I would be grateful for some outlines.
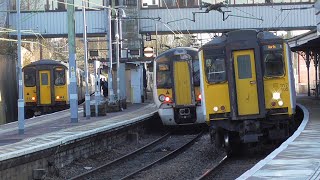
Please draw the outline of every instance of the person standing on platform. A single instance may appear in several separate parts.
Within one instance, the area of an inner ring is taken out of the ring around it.
[[[104,80],[101,86],[102,86],[103,92],[103,96],[106,97],[108,96],[108,81],[106,81]]]

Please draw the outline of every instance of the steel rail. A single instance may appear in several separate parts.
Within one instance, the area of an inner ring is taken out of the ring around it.
[[[194,143],[198,138],[202,136],[203,132],[204,131],[202,131],[191,140],[186,143],[180,147],[168,154],[159,159],[140,169],[120,179],[123,180],[128,179],[133,177],[135,175],[141,172],[150,168],[154,165],[161,162],[165,161],[171,157],[171,156],[175,155],[179,155],[185,149]]]
[[[225,156],[219,161],[219,163],[215,165],[211,168],[207,170],[205,170],[207,171],[200,176],[201,177],[196,178],[196,180],[203,180],[208,177],[208,176],[212,174],[218,169],[221,167],[227,162],[228,158],[229,157]]]
[[[97,171],[101,170],[101,169],[116,163],[124,160],[134,155],[139,153],[147,148],[148,148],[160,142],[169,136],[171,134],[170,132],[166,134],[152,142],[138,149],[137,150],[127,154],[112,161],[95,168],[89,171],[83,173],[74,177],[73,177],[68,180],[74,180],[86,177],[96,172]]]

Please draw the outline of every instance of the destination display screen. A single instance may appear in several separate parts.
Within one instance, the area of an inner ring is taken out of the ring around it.
[[[282,44],[272,44],[268,45],[264,45],[263,47],[263,50],[282,50],[283,46],[282,48]]]

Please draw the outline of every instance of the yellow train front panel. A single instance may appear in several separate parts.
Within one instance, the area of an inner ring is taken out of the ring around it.
[[[39,71],[40,83],[39,90],[40,98],[39,102],[43,105],[47,105],[51,104],[52,100],[51,99],[51,80],[50,71],[48,70],[43,70]]]
[[[228,119],[229,114],[231,110],[230,103],[229,90],[229,86],[227,81],[225,77],[223,78],[219,77],[226,71],[219,71],[216,69],[219,64],[217,63],[213,64],[210,57],[205,57],[203,51],[200,51],[200,60],[201,70],[205,70],[202,73],[202,79],[203,85],[202,87],[203,93],[201,94],[203,99],[202,103],[204,103],[203,108],[205,111],[206,121]],[[214,80],[219,80],[216,82],[212,81]],[[213,65],[218,65],[214,67]]]
[[[228,113],[230,113],[231,107],[230,109],[229,89],[227,82],[222,84],[217,84],[213,86],[207,85],[209,86],[204,87],[205,94],[206,118],[207,121],[214,120],[228,119]]]
[[[26,87],[25,85],[24,90],[24,97],[25,103],[34,103],[34,105],[37,101],[37,95],[36,86],[30,87]]]
[[[164,103],[172,103],[173,99],[172,100],[173,96],[172,89],[157,89],[156,92],[157,90],[158,99],[164,97],[164,100],[160,100]]]
[[[26,104],[33,106],[37,103],[38,98],[37,97],[36,77],[36,69],[34,68],[26,68],[24,71],[24,99]]]
[[[67,85],[64,85],[60,86],[56,86],[54,87],[55,95],[55,101],[58,102],[67,102],[68,100],[68,92]]]
[[[279,53],[279,58],[283,58],[283,64],[278,64],[277,67],[282,67],[282,73],[276,74],[271,74],[272,75],[265,74],[264,80],[265,106],[268,111],[270,115],[282,114],[286,114],[290,115],[294,114],[292,106],[293,106],[292,100],[292,96],[295,96],[295,92],[293,89],[289,79],[290,75],[290,63],[288,57],[288,53],[285,53],[288,51],[287,46],[286,44],[283,44],[283,50],[280,55],[280,51]],[[277,72],[273,70],[274,73],[276,73]],[[274,46],[268,45],[272,47]]]
[[[175,104],[178,105],[188,105],[192,104],[192,94],[190,70],[188,61],[176,61],[178,62],[174,62],[174,79],[175,99]]]
[[[67,104],[68,100],[68,87],[66,79],[66,72],[65,68],[61,67],[58,67],[54,68],[54,94],[55,102],[58,103]]]
[[[255,64],[254,50],[238,50],[240,51],[235,51],[233,52],[235,75],[235,80],[237,100],[238,114],[238,115],[242,116],[243,115],[248,115],[259,114],[259,106],[258,99],[257,84]]]

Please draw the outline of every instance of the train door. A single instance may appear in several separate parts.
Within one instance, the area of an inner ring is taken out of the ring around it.
[[[42,70],[44,71],[39,71],[40,83],[40,104],[51,104],[51,85],[50,71],[46,70]]]
[[[237,99],[238,111],[238,115],[248,115],[259,114],[258,94],[257,89],[257,85],[255,65],[254,54],[254,50],[241,50],[239,51],[234,51],[233,53],[234,63],[235,75],[236,89]]]
[[[181,105],[192,104],[191,84],[191,79],[190,70],[189,61],[174,61],[174,83],[175,97],[175,101],[176,105]]]

